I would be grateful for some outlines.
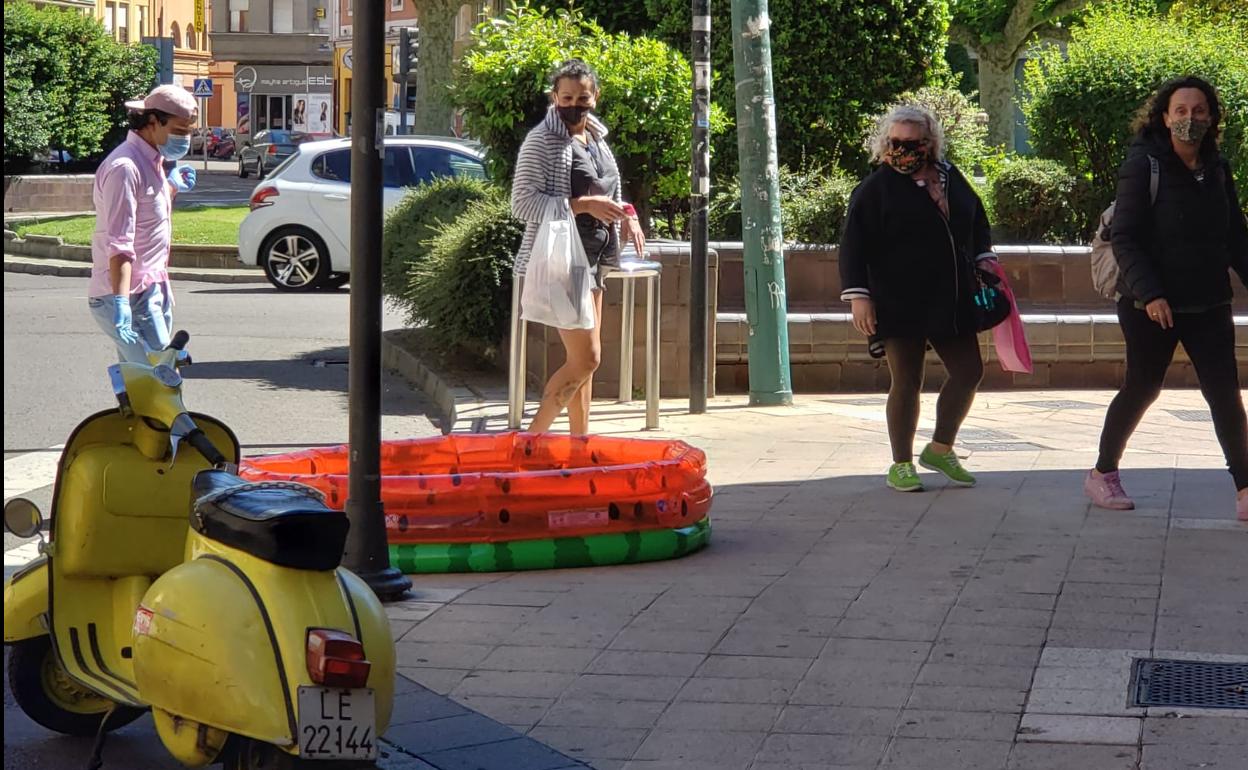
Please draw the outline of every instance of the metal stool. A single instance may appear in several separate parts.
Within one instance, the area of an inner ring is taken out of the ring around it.
[[[527,388],[527,322],[521,318],[521,298],[524,274],[514,274],[511,302],[509,352],[509,395],[508,426],[509,430],[520,430],[522,422]]]
[[[660,382],[659,303],[662,266],[660,262],[626,258],[632,250],[626,250],[620,264],[605,274],[605,278],[617,279],[622,282],[620,382],[619,403],[632,402],[633,366],[633,335],[636,280],[645,279],[647,283],[646,326],[646,429],[657,429],[659,425]],[[508,427],[512,430],[520,430],[526,399],[527,375],[527,323],[520,318],[523,275],[516,275],[513,280],[509,353],[509,394]]]
[[[618,279],[622,281],[620,377],[619,403],[632,402],[634,336],[633,332],[636,280],[646,279],[646,430],[659,428],[660,380],[660,347],[659,343],[660,311],[659,302],[662,265],[658,261],[631,259],[626,255],[636,253],[630,249],[624,252],[619,265],[604,275],[608,279]]]

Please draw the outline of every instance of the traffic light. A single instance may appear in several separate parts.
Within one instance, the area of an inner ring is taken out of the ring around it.
[[[419,58],[420,38],[420,32],[418,27],[405,27],[400,29],[399,44],[399,62],[400,74],[409,77],[413,76],[416,71]]]

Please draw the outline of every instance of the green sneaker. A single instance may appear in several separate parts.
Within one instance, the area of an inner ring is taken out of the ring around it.
[[[952,451],[946,454],[935,453],[929,444],[922,452],[919,459],[919,464],[924,468],[942,473],[955,485],[963,487],[973,487],[976,483],[976,478],[962,467],[956,453]]]
[[[923,492],[923,485],[912,462],[894,463],[890,468],[887,477],[887,484],[890,488],[902,492]]]

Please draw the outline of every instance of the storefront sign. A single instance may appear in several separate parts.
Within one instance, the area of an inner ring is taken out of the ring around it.
[[[314,93],[332,93],[334,81],[332,67],[324,66],[242,66],[235,69],[235,84],[238,91],[244,93],[287,95]]]

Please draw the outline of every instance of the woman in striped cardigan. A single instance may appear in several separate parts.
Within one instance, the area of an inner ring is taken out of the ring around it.
[[[574,59],[564,63],[551,77],[551,105],[543,121],[529,132],[519,151],[512,191],[512,212],[527,226],[515,264],[516,276],[523,276],[541,223],[575,217],[577,230],[594,273],[595,328],[591,329],[558,329],[567,353],[565,364],[552,375],[545,388],[539,409],[528,430],[535,433],[547,432],[566,407],[572,435],[587,435],[593,375],[599,365],[601,353],[602,275],[618,260],[621,237],[630,241],[641,255],[644,251],[644,237],[638,221],[623,208],[619,168],[605,141],[607,129],[592,113],[599,96],[597,77],[582,60]]]

